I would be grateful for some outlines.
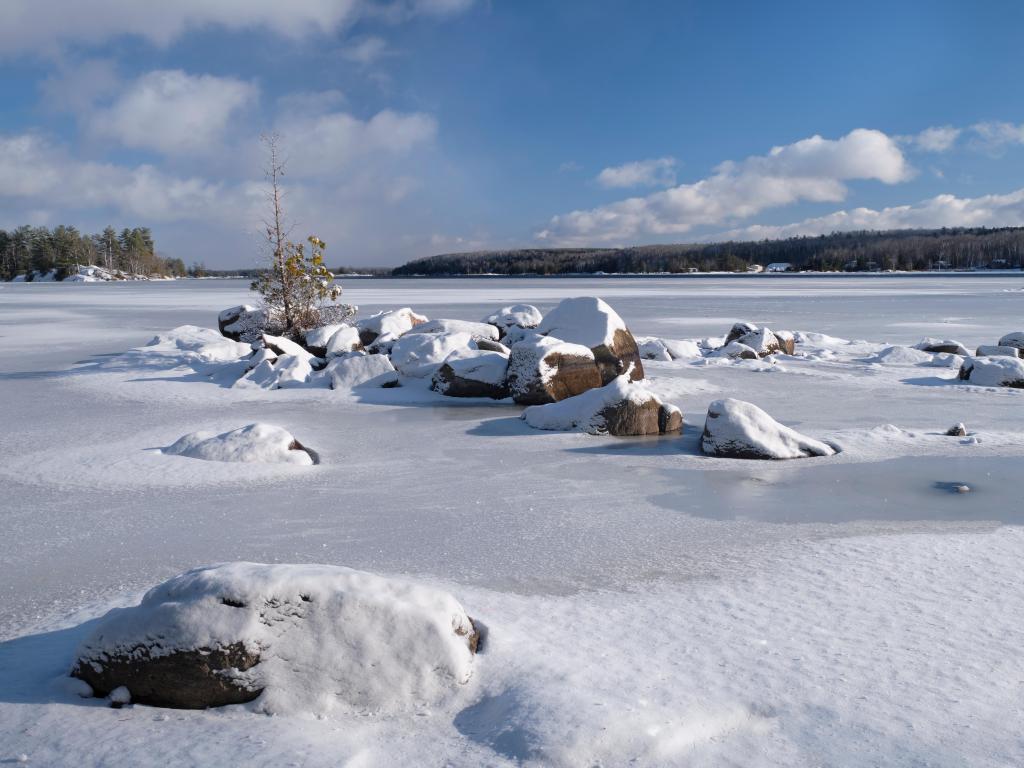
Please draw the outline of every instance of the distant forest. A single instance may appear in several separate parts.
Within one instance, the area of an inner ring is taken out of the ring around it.
[[[10,231],[0,230],[0,280],[10,280],[19,275],[46,274],[55,270],[57,280],[77,273],[79,266],[96,265],[115,273],[119,271],[127,275],[184,276],[189,273],[181,259],[159,257],[156,253],[154,240],[149,228],[140,227],[118,231],[109,226],[98,234],[84,234],[72,226],[61,225],[54,228],[22,226]]]
[[[550,275],[588,273],[676,273],[720,271],[745,272],[752,264],[791,263],[793,270],[842,271],[1021,268],[1024,263],[1024,228],[947,228],[936,230],[863,231],[776,240],[604,248],[531,249],[443,254],[409,262],[393,270],[395,276],[427,275],[520,274]]]

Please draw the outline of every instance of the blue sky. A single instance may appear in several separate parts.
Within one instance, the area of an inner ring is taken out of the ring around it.
[[[149,225],[163,253],[220,267],[253,265],[260,259],[259,222],[264,205],[260,132],[278,130],[288,154],[287,205],[297,238],[315,232],[328,241],[331,264],[388,265],[439,252],[499,247],[626,244],[815,234],[839,229],[1024,225],[1024,104],[1018,39],[1024,7],[1015,2],[739,2],[423,0],[166,1],[158,5],[127,0],[5,0],[0,9],[0,226],[70,223],[85,229]]]

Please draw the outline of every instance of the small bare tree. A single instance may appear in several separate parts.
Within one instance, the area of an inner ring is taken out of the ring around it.
[[[269,269],[252,282],[251,289],[262,296],[267,312],[269,326],[281,326],[281,333],[292,336],[327,322],[336,322],[355,314],[355,308],[345,305],[324,306],[324,302],[334,302],[343,290],[334,281],[334,276],[324,265],[323,252],[327,245],[316,236],[308,237],[309,250],[307,254],[305,243],[295,244],[288,239],[290,228],[286,222],[283,206],[284,191],[282,187],[286,161],[281,154],[280,137],[275,132],[261,136],[267,155],[266,177],[270,187],[268,192],[270,215],[264,222],[265,237],[271,253]]]

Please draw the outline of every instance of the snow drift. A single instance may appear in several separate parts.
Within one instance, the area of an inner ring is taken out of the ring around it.
[[[163,453],[211,461],[254,463],[283,463],[301,465],[311,465],[317,463],[316,454],[299,443],[288,431],[279,427],[262,423],[254,423],[241,428],[220,434],[204,431],[187,434],[168,447],[163,449]]]
[[[730,458],[757,459],[789,459],[813,456],[828,456],[837,452],[831,446],[803,435],[779,423],[758,407],[750,403],[733,399],[714,401],[709,407],[702,439],[702,450],[708,455]]]
[[[135,702],[194,709],[258,699],[255,706],[266,713],[325,712],[338,707],[380,711],[405,710],[424,703],[436,703],[457,686],[470,680],[479,635],[462,606],[448,592],[337,566],[264,564],[233,562],[190,570],[148,591],[138,606],[110,611],[80,646],[72,674],[88,682],[95,695],[104,696],[124,685]]]

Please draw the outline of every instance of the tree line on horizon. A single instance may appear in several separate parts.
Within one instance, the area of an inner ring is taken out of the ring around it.
[[[124,228],[119,232],[110,226],[96,234],[83,233],[73,226],[60,225],[52,229],[25,225],[9,231],[0,229],[0,280],[10,280],[19,275],[33,276],[55,272],[58,280],[77,273],[81,266],[97,266],[116,274],[179,277],[189,273],[181,259],[163,257],[157,254],[151,230],[147,227]]]
[[[638,246],[618,248],[547,248],[485,251],[443,254],[411,261],[393,270],[395,276],[429,275],[532,274],[547,275],[593,273],[633,273],[746,272],[750,266],[787,263],[795,270],[838,271],[902,270],[921,271],[936,269],[1021,268],[1024,263],[1024,227],[841,232],[776,240]]]

